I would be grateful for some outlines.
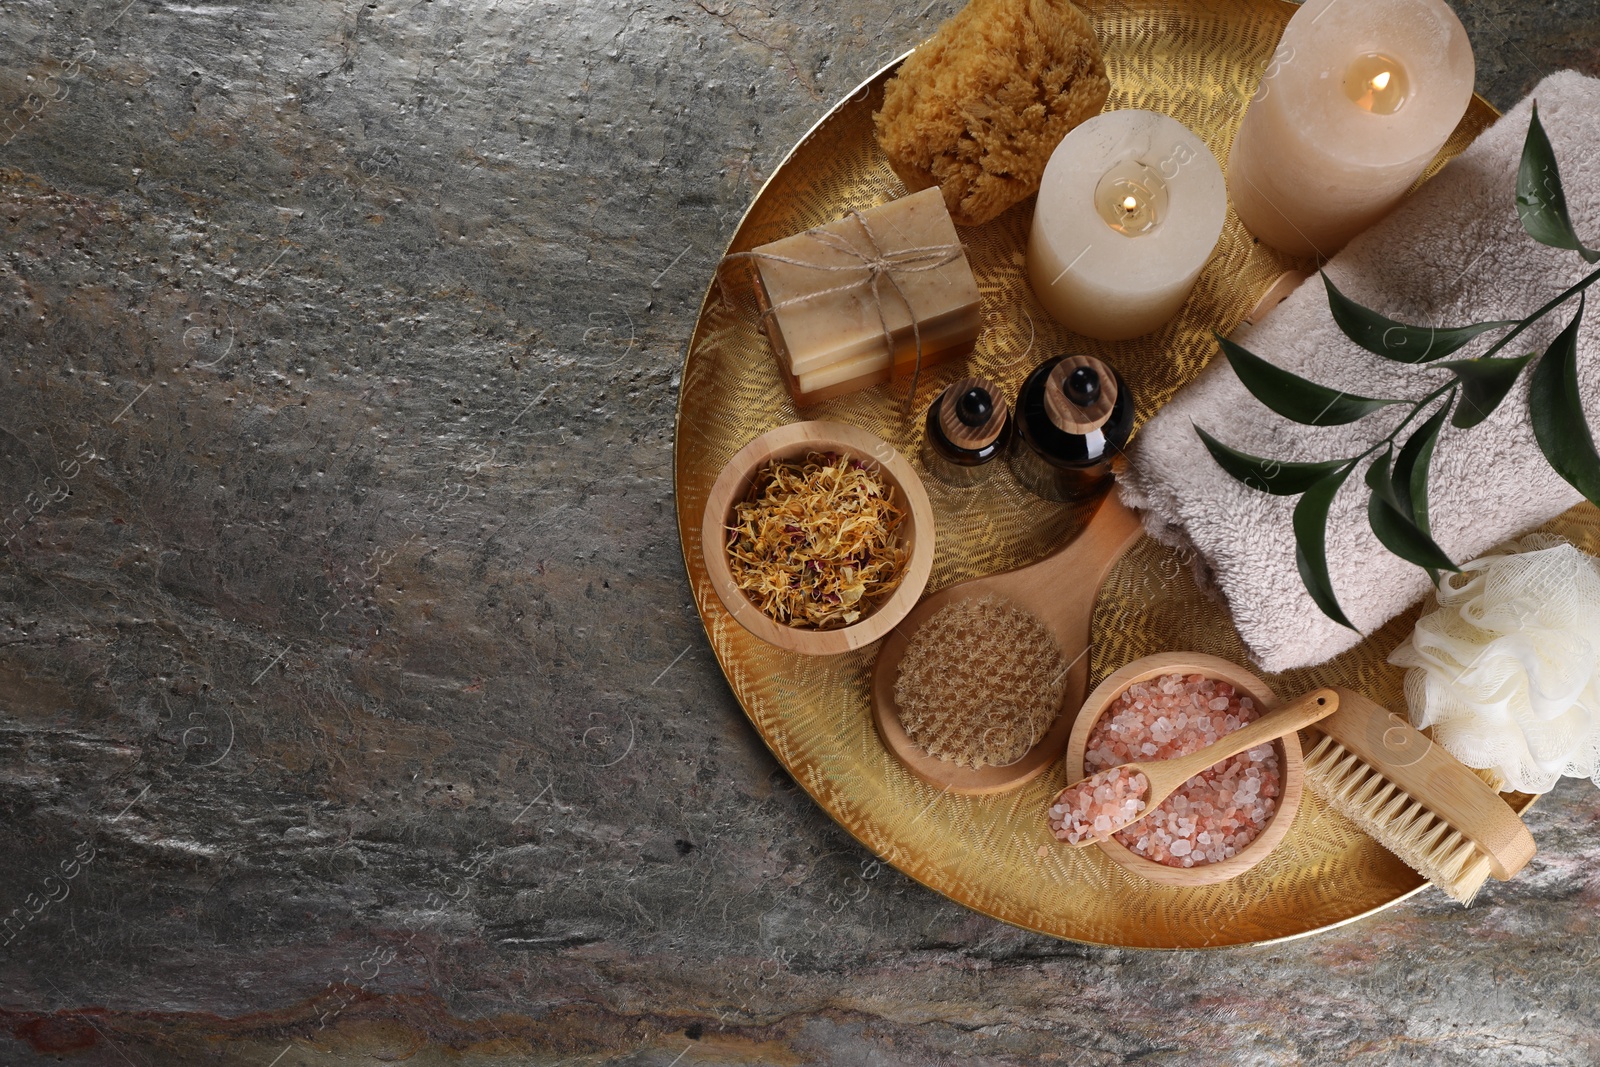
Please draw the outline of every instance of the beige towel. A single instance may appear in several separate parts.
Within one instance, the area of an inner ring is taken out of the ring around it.
[[[1221,356],[1146,425],[1134,441],[1122,499],[1144,511],[1147,530],[1161,542],[1193,550],[1201,582],[1220,594],[1261,667],[1271,672],[1318,663],[1357,644],[1361,636],[1327,619],[1311,601],[1297,572],[1291,517],[1297,497],[1278,497],[1248,489],[1220,470],[1193,431],[1194,423],[1243,453],[1289,460],[1327,460],[1358,454],[1402,419],[1410,406],[1392,406],[1346,427],[1304,427],[1276,416],[1252,398]],[[1525,99],[1390,216],[1351,242],[1325,268],[1342,293],[1394,319],[1425,326],[1523,318],[1587,272],[1577,253],[1545,247],[1523,232],[1514,205],[1517,168],[1532,113]],[[1527,415],[1527,372],[1491,417],[1465,432],[1446,425],[1431,465],[1430,514],[1435,541],[1457,561],[1470,560],[1500,542],[1546,522],[1580,501],[1582,496],[1551,470],[1535,442]],[[1351,344],[1332,321],[1321,279],[1312,278],[1257,326],[1233,337],[1261,357],[1312,380],[1368,397],[1419,397],[1448,374],[1386,361]],[[1347,481],[1332,507],[1327,540],[1332,584],[1347,617],[1368,633],[1411,605],[1432,589],[1424,571],[1388,553],[1373,536],[1366,517],[1367,489],[1357,470]],[[1575,229],[1587,245],[1600,244],[1600,81],[1564,71],[1544,79],[1532,95],[1556,153]],[[1600,286],[1596,285],[1579,339],[1580,380],[1591,429],[1600,437]],[[1543,351],[1576,310],[1576,299],[1524,333],[1504,355]],[[1480,338],[1450,358],[1480,355],[1500,332]]]

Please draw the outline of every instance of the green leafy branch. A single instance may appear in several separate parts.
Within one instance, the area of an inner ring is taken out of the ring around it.
[[[1345,425],[1391,405],[1410,405],[1411,410],[1392,431],[1357,456],[1319,462],[1290,462],[1250,455],[1228,447],[1198,426],[1194,428],[1216,461],[1233,478],[1254,489],[1276,495],[1300,497],[1293,514],[1297,567],[1312,601],[1331,619],[1354,630],[1333,593],[1327,561],[1326,532],[1331,503],[1354,469],[1367,457],[1368,521],[1377,539],[1389,552],[1426,569],[1436,583],[1441,572],[1460,570],[1430,536],[1428,482],[1431,458],[1445,421],[1462,430],[1476,426],[1497,408],[1530,364],[1529,411],[1536,442],[1553,469],[1591,501],[1600,504],[1600,459],[1581,406],[1577,378],[1577,339],[1586,301],[1585,290],[1600,279],[1597,269],[1522,320],[1497,320],[1456,327],[1421,327],[1394,321],[1345,297],[1323,273],[1333,320],[1354,343],[1377,356],[1449,375],[1419,399],[1364,397],[1323,386],[1282,369],[1218,335],[1220,348],[1244,386],[1269,409],[1297,423],[1315,426]],[[1535,105],[1518,172],[1516,206],[1524,230],[1542,244],[1575,251],[1589,264],[1600,260],[1600,252],[1583,246],[1572,225],[1555,157]],[[1536,363],[1536,354],[1497,356],[1529,328],[1575,296],[1578,310]],[[1444,359],[1482,334],[1512,327],[1478,358]]]

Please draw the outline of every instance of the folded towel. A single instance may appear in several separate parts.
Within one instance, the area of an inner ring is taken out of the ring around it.
[[[1583,276],[1586,266],[1574,252],[1544,246],[1522,231],[1514,201],[1518,163],[1536,98],[1542,124],[1553,142],[1575,228],[1588,245],[1600,242],[1600,81],[1565,71],[1551,76],[1386,219],[1354,240],[1325,267],[1336,287],[1361,304],[1404,322],[1453,326],[1494,319],[1521,319]],[[1220,470],[1195,433],[1195,424],[1242,452],[1286,460],[1325,460],[1357,455],[1395,426],[1410,406],[1392,406],[1344,427],[1304,427],[1279,417],[1250,396],[1224,359],[1219,358],[1142,429],[1130,450],[1131,467],[1122,483],[1123,500],[1143,510],[1147,532],[1164,543],[1193,551],[1201,582],[1224,597],[1239,631],[1263,670],[1278,671],[1321,662],[1359,643],[1360,636],[1326,618],[1307,595],[1297,570],[1291,519],[1296,497],[1276,497],[1247,488]],[[1432,461],[1430,515],[1434,539],[1454,560],[1467,560],[1562,513],[1582,497],[1550,468],[1537,446],[1527,417],[1527,373],[1493,415],[1469,431],[1445,426]],[[1349,341],[1331,319],[1324,286],[1315,278],[1302,285],[1259,324],[1234,336],[1255,354],[1302,376],[1361,396],[1420,397],[1445,376],[1371,355]],[[1357,471],[1346,481],[1329,514],[1327,545],[1332,586],[1350,621],[1367,633],[1407,608],[1432,588],[1424,571],[1392,555],[1373,537],[1366,516],[1367,489]],[[1600,307],[1591,306],[1579,336],[1581,394],[1592,432],[1600,432]],[[1578,307],[1575,300],[1520,337],[1506,356],[1544,350]],[[1499,331],[1480,338],[1451,358],[1481,355]]]

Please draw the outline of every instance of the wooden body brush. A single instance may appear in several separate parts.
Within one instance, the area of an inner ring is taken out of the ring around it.
[[[937,787],[964,795],[984,795],[1012,790],[1031,780],[1059,759],[1069,740],[1076,711],[1087,692],[1090,627],[1097,594],[1112,567],[1143,532],[1137,514],[1123,505],[1113,487],[1081,535],[1041,561],[1014,571],[967,580],[925,597],[883,640],[872,675],[872,711],[877,730],[886,747],[918,778]],[[993,596],[1032,614],[1049,630],[1068,665],[1061,712],[1037,743],[1017,763],[972,769],[934,757],[913,742],[901,724],[894,691],[900,664],[918,627],[942,609],[958,601]]]
[[[1347,688],[1333,687],[1341,699],[1338,710],[1312,727],[1324,736],[1303,757],[1306,782],[1317,795],[1458,902],[1468,904],[1490,874],[1505,881],[1522,869],[1535,853],[1535,842],[1523,821],[1482,779],[1395,713]]]

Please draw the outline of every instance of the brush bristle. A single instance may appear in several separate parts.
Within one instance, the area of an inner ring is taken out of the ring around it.
[[[1491,872],[1488,857],[1476,845],[1356,755],[1350,752],[1327,734],[1303,759],[1307,781],[1321,798],[1457,902],[1469,904]]]

